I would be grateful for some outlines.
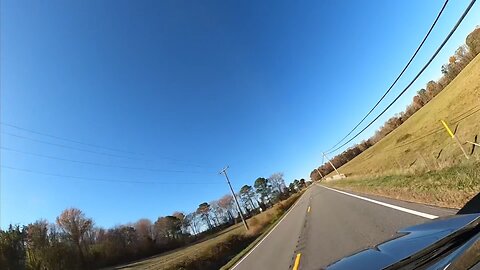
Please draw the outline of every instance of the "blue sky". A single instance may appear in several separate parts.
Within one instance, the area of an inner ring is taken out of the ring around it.
[[[210,201],[228,193],[228,188],[218,172],[226,164],[235,189],[278,171],[284,172],[288,183],[295,178],[308,178],[310,171],[321,162],[321,151],[329,148],[360,120],[391,83],[420,42],[442,5],[441,1],[303,1],[294,4],[284,1],[42,1],[1,1],[1,122],[102,147],[98,148],[49,137],[1,125],[1,227],[11,224],[26,224],[42,217],[52,221],[65,207],[78,207],[95,220],[97,225],[108,227],[146,217],[153,220],[176,210],[193,211],[202,201]],[[480,21],[478,3],[437,59],[405,96],[361,138],[368,138],[387,117],[404,109],[414,94],[430,80],[440,77],[440,67]],[[462,0],[449,3],[435,30],[416,60],[387,100],[391,100],[414,76],[450,30],[470,1]],[[79,161],[84,163],[45,158],[39,155]],[[45,174],[65,175],[91,179],[70,178]],[[126,182],[99,182],[91,178]],[[38,172],[17,171],[10,167]],[[142,170],[124,167],[147,168]]]

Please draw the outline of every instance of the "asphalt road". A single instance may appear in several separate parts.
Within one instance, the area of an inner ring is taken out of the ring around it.
[[[391,238],[399,229],[409,226],[426,222],[437,216],[445,216],[455,214],[454,210],[439,208],[380,197],[354,193],[345,194],[313,184],[304,194],[270,233],[253,249],[231,269],[240,270],[273,269],[293,269],[296,259],[299,264],[298,269],[306,270],[324,267],[350,254],[375,245]]]

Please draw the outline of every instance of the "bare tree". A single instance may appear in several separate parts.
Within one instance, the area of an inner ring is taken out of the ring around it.
[[[273,174],[268,178],[268,181],[270,184],[272,188],[272,190],[275,190],[279,192],[280,193],[282,193],[285,187],[286,187],[284,178],[284,174],[282,172],[278,172]]]
[[[196,212],[192,212],[192,213],[186,215],[185,218],[185,224],[189,224],[187,225],[191,230],[192,234],[195,235],[198,233],[198,227],[197,214]]]
[[[218,200],[214,201],[211,201],[210,203],[211,213],[212,213],[218,227],[222,222],[221,221],[221,218],[223,214],[222,208],[219,205]]]
[[[234,218],[234,213],[233,206],[234,200],[232,195],[228,194],[227,194],[218,200],[218,203],[219,207],[223,209],[226,213],[229,220],[233,220]]]
[[[56,220],[59,227],[67,234],[69,238],[77,248],[81,264],[84,265],[84,253],[83,249],[87,247],[83,245],[85,234],[93,228],[93,222],[91,218],[86,218],[84,213],[80,210],[75,208],[71,208],[63,211],[60,215]]]
[[[142,239],[153,239],[153,227],[152,222],[148,219],[145,218],[138,220],[133,226],[135,229],[139,238]]]

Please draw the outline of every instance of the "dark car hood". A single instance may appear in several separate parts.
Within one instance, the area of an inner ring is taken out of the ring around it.
[[[446,245],[446,241],[464,232],[473,228],[477,228],[480,221],[480,214],[468,214],[439,218],[423,224],[409,227],[399,231],[397,237],[380,244],[372,248],[367,249],[353,255],[344,258],[328,266],[327,269],[331,270],[338,269],[381,269],[394,266],[400,263],[420,256],[427,251],[436,251],[441,247]]]

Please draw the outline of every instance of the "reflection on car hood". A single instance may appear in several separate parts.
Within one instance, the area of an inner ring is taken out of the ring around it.
[[[372,248],[367,249],[353,255],[344,258],[328,266],[327,270],[342,269],[381,269],[393,266],[398,263],[402,263],[413,258],[417,257],[427,250],[437,251],[438,247],[447,246],[446,241],[467,230],[477,226],[480,221],[480,214],[470,214],[466,215],[461,215],[439,218],[423,224],[409,227],[399,231],[397,237],[387,241]]]

